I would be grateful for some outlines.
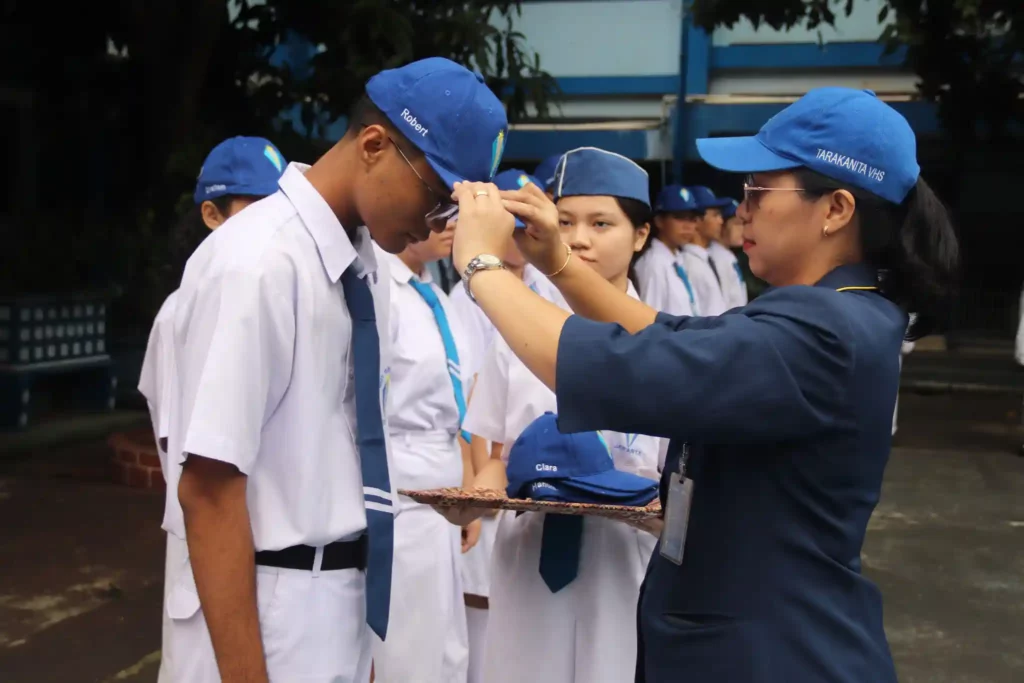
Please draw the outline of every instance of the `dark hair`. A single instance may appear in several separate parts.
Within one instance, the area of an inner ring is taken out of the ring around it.
[[[646,204],[636,199],[629,198],[615,197],[616,202],[636,230],[652,221],[652,209]],[[638,281],[635,271],[635,264],[644,253],[649,249],[651,239],[650,234],[640,251],[634,253],[629,264],[628,276],[639,293]]]
[[[948,303],[956,288],[959,260],[958,241],[948,210],[922,177],[901,204],[895,204],[858,188],[852,187],[802,167],[794,172],[806,195],[820,197],[839,189],[849,191],[856,200],[855,214],[859,218],[860,243],[864,260],[879,271],[881,293],[915,317],[907,334],[907,339],[915,340],[928,334],[941,331],[948,322]]]
[[[345,136],[358,134],[361,127],[372,125],[379,125],[385,128],[396,143],[400,144],[404,153],[412,159],[422,155],[421,150],[396,128],[389,118],[372,102],[368,95],[364,93],[356,102],[351,109],[349,115],[349,125]]]
[[[194,204],[183,214],[170,234],[170,249],[172,268],[179,283],[186,263],[189,258],[207,236],[212,232],[203,221],[201,210],[201,204]],[[238,195],[224,195],[210,200],[222,214],[226,215],[231,203]]]

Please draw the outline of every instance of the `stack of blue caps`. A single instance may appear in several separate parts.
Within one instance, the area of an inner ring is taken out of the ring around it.
[[[507,494],[512,498],[525,498],[563,502],[645,506],[658,496],[658,482],[630,473],[617,470],[606,442],[597,432],[587,432],[564,434],[558,429],[556,416],[550,411],[539,417],[522,432],[511,448],[507,468],[508,483]]]

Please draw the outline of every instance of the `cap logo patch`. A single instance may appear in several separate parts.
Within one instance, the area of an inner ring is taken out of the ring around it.
[[[410,113],[409,109],[405,108],[401,113],[401,118],[407,123],[419,134],[423,137],[427,136],[429,131],[428,128],[419,123],[416,117]]]
[[[610,456],[611,450],[602,432],[598,430],[596,433],[600,441]]]
[[[816,159],[854,172],[881,183],[884,179],[885,171],[877,169],[851,157],[820,148],[817,149]]]
[[[504,129],[500,131],[492,144],[492,154],[490,172],[490,177],[493,178],[502,159],[505,143],[506,134]]]
[[[264,156],[274,165],[278,172],[282,172],[282,162],[276,150],[270,145],[266,145],[264,151]]]
[[[517,183],[520,188],[524,187],[531,182],[528,176],[522,173],[517,179]]]
[[[691,194],[685,187],[680,189],[680,196],[684,201],[689,202],[691,201]]]

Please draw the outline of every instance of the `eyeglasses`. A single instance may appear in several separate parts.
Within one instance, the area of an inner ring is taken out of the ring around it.
[[[745,180],[743,185],[744,201],[749,208],[754,208],[758,203],[754,198],[761,193],[772,191],[783,191],[804,192],[805,188],[793,187],[763,187],[753,185],[753,176],[748,176]]]
[[[459,209],[458,204],[452,202],[449,198],[439,194],[432,188],[413,165],[401,148],[389,135],[390,140],[400,155],[409,167],[415,174],[437,202],[433,209],[425,214],[425,220],[429,222],[437,222],[454,220],[457,216]]]

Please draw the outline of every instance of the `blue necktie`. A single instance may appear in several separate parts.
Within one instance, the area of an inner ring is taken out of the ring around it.
[[[739,281],[741,288],[745,288],[745,283],[741,267],[737,262],[733,262],[732,265],[735,272]]]
[[[539,571],[544,582],[552,592],[556,593],[572,582],[577,577],[583,527],[583,516],[552,514],[545,514],[543,525]]]
[[[409,280],[412,286],[422,297],[431,309],[441,335],[447,360],[447,368],[453,387],[455,400],[458,411],[460,428],[465,418],[466,408],[461,378],[460,360],[457,349],[445,311],[438,297],[429,284],[423,283],[414,277]],[[468,432],[461,430],[462,439],[469,443],[471,438]]]
[[[685,270],[679,263],[673,263],[674,267],[677,274],[682,280],[688,292],[689,298],[694,315],[698,315],[697,305],[695,299],[693,289],[691,283]]]
[[[386,636],[391,595],[394,517],[380,398],[380,347],[372,295],[367,282],[350,267],[341,277],[347,305],[352,319],[352,351],[353,355],[357,429],[357,446],[360,458],[367,525],[366,601],[368,626],[383,640]]]

